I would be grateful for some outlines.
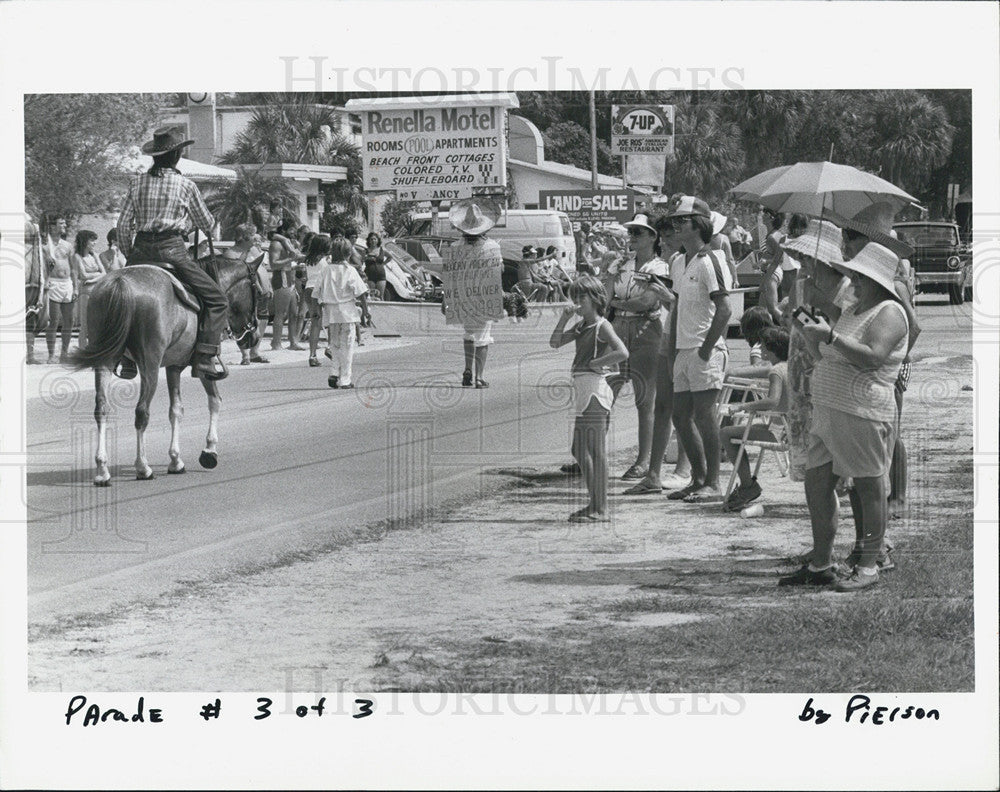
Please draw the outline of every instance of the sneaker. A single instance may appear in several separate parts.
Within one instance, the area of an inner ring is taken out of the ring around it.
[[[648,474],[648,468],[642,467],[637,464],[633,464],[622,476],[621,478],[626,481],[631,480],[640,480],[645,478]]]
[[[887,572],[895,569],[896,565],[890,554],[892,546],[887,543],[885,543],[876,560],[876,567],[881,572]],[[860,559],[861,551],[856,546],[844,560],[843,565],[846,569],[851,570],[855,569]]]
[[[686,477],[679,476],[675,473],[672,473],[661,479],[661,484],[663,489],[668,491],[672,490],[683,489],[689,486],[691,482],[690,476]]]
[[[827,586],[837,583],[838,579],[833,567],[828,568],[820,571],[812,571],[807,563],[794,573],[790,575],[779,578],[778,585],[783,587],[788,586]]]
[[[309,367],[318,367],[321,365],[316,356],[314,355],[309,357],[308,362]]]
[[[877,570],[872,574],[862,574],[856,566],[850,577],[840,580],[835,587],[836,591],[845,593],[859,591],[876,585],[879,581],[879,575]]]
[[[560,472],[571,475],[581,475],[582,471],[580,466],[576,461],[571,463],[567,463],[560,466]]]
[[[725,511],[739,511],[746,506],[761,496],[762,490],[754,477],[747,486],[741,485],[734,490],[724,504]]]

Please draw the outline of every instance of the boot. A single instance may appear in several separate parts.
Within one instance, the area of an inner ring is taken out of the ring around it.
[[[192,376],[196,378],[204,377],[206,380],[215,381],[222,380],[228,376],[228,369],[218,354],[197,353],[192,363]]]

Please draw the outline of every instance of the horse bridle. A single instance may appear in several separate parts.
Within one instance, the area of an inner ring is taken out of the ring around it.
[[[238,344],[249,334],[256,330],[257,324],[257,317],[258,295],[261,291],[256,275],[256,268],[252,268],[249,262],[244,259],[244,263],[250,287],[251,297],[250,315],[247,322],[237,335],[230,326],[226,329]],[[212,238],[209,235],[208,239],[210,254],[210,269],[209,274],[218,285],[219,281],[218,271]],[[229,291],[241,281],[236,280],[227,287],[226,291],[227,303],[231,304],[229,297]],[[198,229],[195,228],[195,248],[196,254],[198,249]]]

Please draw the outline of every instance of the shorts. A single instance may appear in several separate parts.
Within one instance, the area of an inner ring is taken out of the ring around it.
[[[59,280],[53,279],[48,282],[48,286],[47,297],[50,302],[63,303],[70,303],[74,301],[73,292],[73,284],[71,279]]]
[[[620,364],[618,377],[625,382],[639,376],[650,381],[655,381],[663,329],[660,318],[648,318],[643,316],[629,317],[616,316],[613,322],[613,328],[629,352],[629,358]]]
[[[492,321],[489,320],[484,323],[463,323],[464,334],[462,338],[466,341],[472,341],[475,347],[483,347],[495,342],[491,335]]]
[[[583,415],[594,398],[606,410],[610,413],[614,399],[614,395],[605,375],[594,372],[574,372],[572,376],[573,380],[575,414],[578,416]]]
[[[708,361],[704,361],[698,354],[698,349],[678,350],[675,358],[673,375],[674,393],[722,390],[728,359],[728,350],[720,347],[714,347]]]
[[[828,407],[814,404],[808,444],[806,469],[813,469],[832,462],[834,474],[842,478],[870,478],[888,475],[895,434],[891,423],[866,419]]]

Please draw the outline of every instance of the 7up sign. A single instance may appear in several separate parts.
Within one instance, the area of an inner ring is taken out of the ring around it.
[[[674,105],[612,105],[611,149],[613,154],[621,155],[640,154],[674,154]]]

